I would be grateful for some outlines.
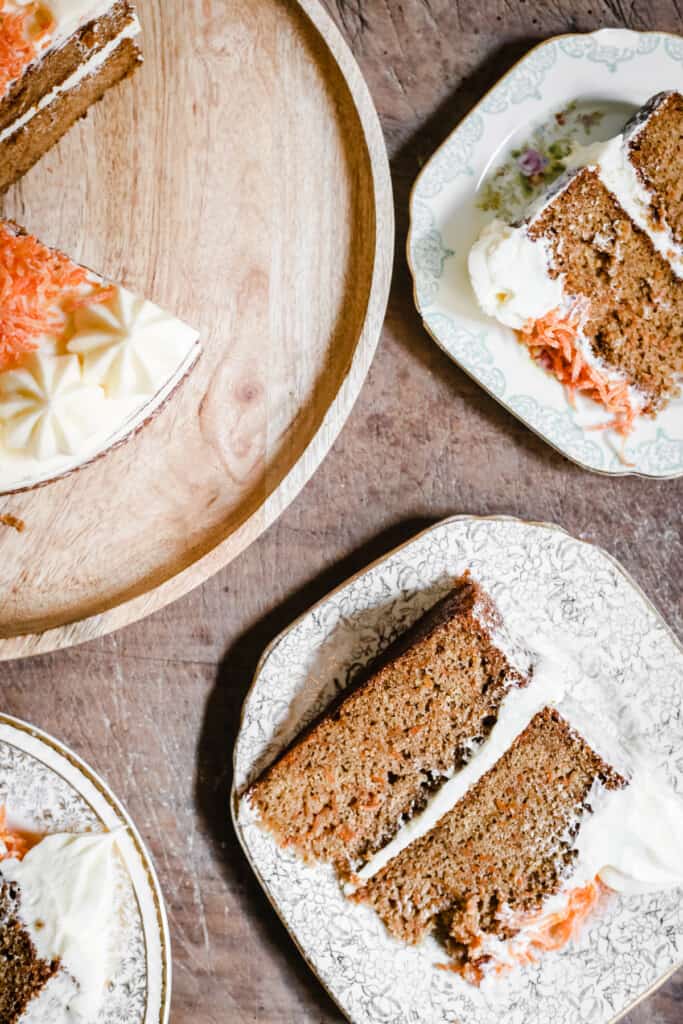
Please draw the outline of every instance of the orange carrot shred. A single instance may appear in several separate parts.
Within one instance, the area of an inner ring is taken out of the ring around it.
[[[0,371],[15,367],[24,355],[38,348],[41,336],[45,334],[60,334],[65,325],[65,315],[84,300],[89,303],[108,300],[112,293],[110,287],[97,285],[88,278],[87,271],[70,260],[63,254],[49,249],[31,235],[16,235],[7,225],[0,225]]]
[[[0,805],[0,843],[4,845],[6,853],[1,852],[2,848],[0,847],[0,860],[10,857],[20,859],[28,852],[29,846],[28,841],[23,837],[17,833],[9,829],[7,822],[6,808]]]
[[[20,12],[0,14],[0,95],[5,93],[10,83],[19,78],[25,69],[37,56],[39,49],[38,43],[54,28],[54,19],[44,4],[30,3]]]
[[[625,439],[633,429],[637,413],[630,399],[627,381],[612,381],[596,367],[590,365],[583,356],[577,343],[578,323],[576,318],[555,309],[540,319],[528,321],[518,333],[520,339],[528,348],[533,359],[550,372],[565,386],[569,403],[575,408],[575,393],[581,392],[603,405],[612,416],[611,421],[589,428],[593,430],[611,429]]]

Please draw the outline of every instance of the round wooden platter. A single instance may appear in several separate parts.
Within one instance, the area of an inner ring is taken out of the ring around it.
[[[77,644],[128,624],[174,600],[223,567],[261,533],[295,497],[330,448],[351,409],[372,360],[386,308],[393,255],[393,206],[386,148],[371,98],[348,48],[317,0],[148,1],[140,5],[145,63],[132,79],[111,91],[4,199],[4,214],[87,265],[157,301],[200,329],[204,354],[181,390],[137,436],[76,475],[0,501],[0,660]]]

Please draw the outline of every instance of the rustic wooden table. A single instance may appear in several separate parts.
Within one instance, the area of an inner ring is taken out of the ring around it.
[[[679,0],[327,0],[328,9],[353,47],[381,113],[392,159],[398,226],[394,286],[383,340],[360,400],[332,452],[305,490],[274,527],[228,568],[191,595],[148,620],[81,648],[1,666],[3,709],[58,735],[102,773],[124,800],[152,848],[166,896],[174,944],[174,1024],[217,1024],[262,1021],[274,1024],[341,1021],[340,1015],[303,963],[252,876],[232,832],[228,812],[231,753],[241,702],[259,655],[267,642],[297,615],[344,578],[429,523],[454,512],[505,513],[559,523],[573,533],[602,545],[626,566],[678,633],[683,637],[683,541],[680,512],[683,480],[668,482],[602,478],[573,467],[502,410],[447,360],[422,330],[414,310],[404,252],[408,191],[422,163],[475,101],[535,41],[552,34],[611,25],[680,31],[683,15]],[[629,1016],[629,1024],[679,1024],[683,1017],[683,971]]]

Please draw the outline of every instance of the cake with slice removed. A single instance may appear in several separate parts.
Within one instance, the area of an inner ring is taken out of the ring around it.
[[[493,727],[501,703],[510,689],[525,686],[529,679],[528,657],[503,638],[501,622],[491,601],[474,581],[464,576],[363,678],[359,680],[253,785],[249,796],[263,823],[282,844],[297,849],[305,858],[331,860],[342,874],[349,874],[391,838],[403,822],[422,807],[431,791],[460,768]]]
[[[683,170],[683,96],[673,91],[654,97],[629,123],[619,137],[577,149],[569,156],[567,172],[532,209],[524,223],[512,227],[497,219],[486,226],[469,254],[470,279],[482,310],[517,332],[533,359],[565,385],[572,404],[579,393],[603,407],[607,414],[600,424],[626,438],[640,415],[653,416],[678,394],[683,368],[683,199],[679,184]]]
[[[46,246],[10,222],[0,222],[0,494],[27,489],[74,471],[116,446],[150,420],[190,371],[200,351],[197,331],[150,302],[80,266],[59,251]]]
[[[116,942],[114,938],[117,929],[115,836],[111,833],[58,834],[28,839],[7,826],[4,809],[0,809],[0,1021],[5,1024],[54,1024],[58,1020],[89,1023],[99,1019],[99,1009],[116,965]]]
[[[0,192],[19,179],[109,88],[132,72],[142,59],[138,43],[140,28],[133,3],[123,0],[0,0]]]

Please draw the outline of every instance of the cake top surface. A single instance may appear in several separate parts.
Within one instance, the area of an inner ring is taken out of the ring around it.
[[[197,332],[150,301],[141,298],[119,285],[111,284],[7,222],[0,224],[0,488],[47,475],[91,456],[174,383],[197,351]]]

